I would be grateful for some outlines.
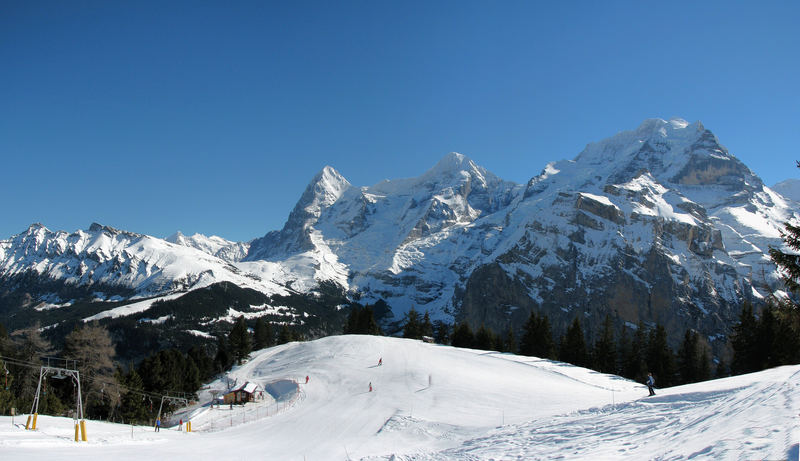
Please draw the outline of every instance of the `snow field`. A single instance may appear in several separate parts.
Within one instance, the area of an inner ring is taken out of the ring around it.
[[[499,455],[502,459],[580,459],[603,460],[626,459],[798,459],[798,443],[800,439],[800,366],[790,366],[748,375],[661,390],[654,396],[610,407],[594,408],[545,420],[497,429],[490,434],[467,442],[460,447],[433,454],[399,456],[399,460],[490,459]]]
[[[211,390],[222,390],[227,382],[254,382],[261,386],[281,380],[288,384],[260,403],[214,409],[203,406],[191,409],[194,433],[188,434],[169,427],[156,434],[151,428],[87,421],[88,443],[74,443],[72,419],[40,416],[36,432],[24,430],[24,417],[17,417],[13,427],[9,417],[0,417],[0,459],[113,459],[121,461],[157,458],[175,460],[330,460],[365,459],[431,460],[552,459],[713,459],[796,458],[800,413],[800,366],[784,367],[749,375],[661,390],[648,399],[645,386],[610,375],[542,359],[436,345],[405,339],[351,335],[325,338],[305,343],[291,343],[255,352],[247,363],[234,369],[200,393],[200,405],[209,401]]]

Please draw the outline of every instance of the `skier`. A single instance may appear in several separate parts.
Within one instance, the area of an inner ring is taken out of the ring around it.
[[[309,381],[309,376],[306,376],[305,381],[306,385]]]
[[[648,387],[649,392],[649,396],[651,396],[655,395],[653,388],[655,381],[652,375],[652,373],[648,373],[648,377],[646,383]]]
[[[161,422],[159,417],[156,421],[155,432],[159,432],[160,430]]]
[[[382,364],[382,358],[383,357],[379,358],[378,366],[381,366]]]
[[[179,424],[179,431],[182,431],[183,429],[183,423],[182,419],[180,419]]]
[[[372,392],[373,390],[371,382],[369,384],[369,392]]]

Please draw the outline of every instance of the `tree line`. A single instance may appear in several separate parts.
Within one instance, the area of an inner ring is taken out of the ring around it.
[[[746,303],[730,338],[732,360],[729,364],[720,359],[713,362],[709,340],[691,328],[685,332],[677,350],[670,348],[665,328],[659,324],[649,327],[641,323],[636,326],[626,326],[616,333],[611,317],[607,316],[597,332],[591,336],[597,340],[589,342],[579,319],[575,318],[562,336],[555,338],[547,315],[532,312],[522,328],[518,339],[510,326],[503,334],[497,334],[483,324],[474,332],[466,321],[454,325],[438,320],[432,322],[428,313],[421,315],[412,307],[405,317],[401,333],[404,338],[421,339],[428,336],[437,343],[473,349],[492,350],[561,361],[642,382],[650,372],[657,377],[659,387],[665,387],[702,381],[712,378],[757,371],[776,366],[800,363],[800,321],[795,305],[786,302],[767,304],[756,317],[750,304]],[[351,311],[344,329],[344,334],[360,334],[383,335],[381,328],[375,320],[373,306],[357,307]]]
[[[276,329],[262,318],[257,319],[251,334],[244,317],[238,317],[228,334],[218,335],[216,347],[192,345],[185,353],[173,348],[156,351],[137,364],[122,364],[114,362],[115,346],[107,329],[95,323],[79,324],[65,337],[63,349],[58,350],[44,337],[38,325],[16,332],[12,337],[0,323],[0,414],[11,414],[12,407],[17,414],[28,413],[32,406],[39,380],[40,367],[44,365],[78,370],[85,416],[89,418],[136,424],[152,424],[156,418],[163,395],[182,397],[192,401],[203,383],[228,370],[235,364],[243,362],[252,350],[304,339],[285,324]],[[75,383],[70,379],[58,379],[52,373],[44,380],[40,393],[39,413],[44,414],[68,416],[73,414],[77,400]],[[161,414],[170,414],[175,408],[166,402]]]

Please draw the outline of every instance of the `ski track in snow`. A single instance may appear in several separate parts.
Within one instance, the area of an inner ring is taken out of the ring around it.
[[[72,419],[40,416],[37,431],[24,430],[25,417],[0,417],[0,459],[51,460],[113,459],[120,461],[149,459],[190,460],[429,460],[630,459],[683,460],[714,459],[797,459],[800,415],[800,366],[782,367],[758,373],[666,389],[649,398],[642,384],[557,362],[535,358],[427,344],[413,340],[352,335],[282,345],[254,353],[249,361],[203,389],[199,405],[173,415],[172,421],[190,416],[196,432],[187,434],[169,425],[156,434],[152,428],[87,421],[89,443],[74,443]],[[280,394],[243,407],[209,409],[211,390],[224,390],[227,380],[242,385],[246,380],[264,386],[279,380],[297,380],[299,386],[287,381]]]

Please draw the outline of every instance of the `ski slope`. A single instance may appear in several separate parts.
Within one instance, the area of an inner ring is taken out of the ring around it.
[[[455,348],[402,339],[352,335],[331,337],[304,343],[290,343],[254,353],[249,361],[208,386],[200,395],[201,404],[210,401],[211,390],[223,390],[228,382],[281,383],[262,401],[241,407],[210,408],[206,405],[179,413],[175,417],[191,417],[195,432],[188,433],[168,427],[156,434],[152,428],[87,421],[89,443],[73,443],[72,419],[40,416],[37,431],[24,431],[24,418],[0,417],[0,454],[2,459],[41,460],[114,459],[118,461],[150,459],[223,460],[391,460],[590,459],[797,459],[800,415],[800,366],[784,367],[753,374],[663,390],[648,398],[645,386],[623,379],[552,361],[491,352]]]

